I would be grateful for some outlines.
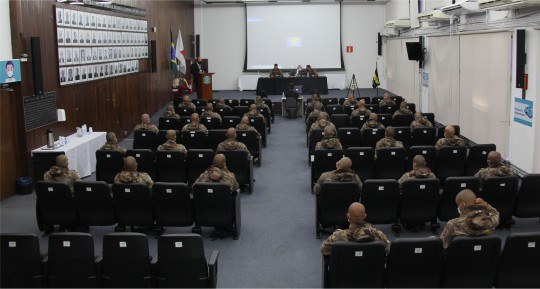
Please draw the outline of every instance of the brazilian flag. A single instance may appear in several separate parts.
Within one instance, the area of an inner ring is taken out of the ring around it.
[[[171,49],[170,66],[170,70],[172,74],[176,76],[178,73],[178,68],[177,61],[175,53],[175,44],[173,40],[172,30],[170,30],[170,37]]]
[[[373,76],[372,85],[373,89],[376,89],[380,84],[378,73],[378,70],[377,65]]]

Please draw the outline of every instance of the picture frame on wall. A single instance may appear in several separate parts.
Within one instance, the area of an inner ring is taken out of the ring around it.
[[[86,71],[87,67],[85,66],[81,66],[81,81],[83,81],[83,82],[87,80],[87,69]]]
[[[93,75],[92,66],[88,65],[87,67],[86,65],[87,74],[87,78],[88,80],[92,80],[93,79]]]
[[[78,26],[77,23],[77,11],[72,11],[71,16],[71,25],[72,27],[76,27]]]
[[[66,61],[65,56],[65,49],[63,48],[58,48],[58,61],[59,65],[65,65]]]
[[[78,27],[82,28],[83,26],[84,28],[84,12],[80,11],[77,12],[78,23]]]
[[[79,30],[79,46],[82,46],[86,45],[85,40],[86,31],[84,30]]]
[[[66,53],[66,65],[71,65],[73,61],[72,56],[72,48],[67,48],[65,49]]]
[[[74,83],[80,82],[81,80],[80,69],[82,69],[78,66],[77,66],[73,68],[74,70]]]
[[[92,61],[92,52],[91,48],[85,48],[86,59],[86,63],[91,63]]]
[[[79,50],[78,48],[74,48],[72,49],[72,53],[73,59],[72,64],[78,64],[80,63]]]
[[[73,45],[78,45],[79,43],[79,31],[75,29],[72,29],[73,34],[72,37],[73,37],[72,42]]]
[[[85,45],[90,46],[91,44],[91,32],[90,30],[86,30],[85,33]]]
[[[63,46],[65,44],[64,37],[64,28],[57,28],[57,43],[59,46]]]
[[[66,68],[63,68],[63,67],[59,69],[59,79],[60,85],[64,85],[67,81],[66,74]]]
[[[90,13],[83,12],[84,17],[85,21],[84,27],[87,28],[91,28]]]
[[[80,48],[80,54],[79,52],[80,56],[80,63],[82,64],[86,63],[86,48]]]
[[[64,13],[62,8],[60,8],[56,7],[56,22],[57,26],[62,26],[63,24],[63,15]]]
[[[97,47],[93,47],[91,48],[92,52],[92,63],[94,63],[98,61],[98,52]]]
[[[96,15],[92,13],[90,15],[91,22],[90,23],[90,27],[94,29],[96,29],[97,28],[96,23]]]
[[[64,26],[71,26],[70,20],[71,20],[70,16],[71,16],[70,10],[69,9],[65,9],[63,10],[64,12],[64,16],[63,14],[64,23],[63,21]]]
[[[64,31],[65,40],[65,44],[67,45],[71,45],[72,41],[72,30],[68,28],[67,27]]]
[[[70,84],[73,83],[74,79],[73,70],[73,66],[72,68],[71,66],[66,68],[67,72],[67,79],[66,83]]]

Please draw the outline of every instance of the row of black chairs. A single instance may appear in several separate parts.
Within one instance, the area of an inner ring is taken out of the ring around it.
[[[384,244],[380,241],[364,243],[348,242],[337,243],[331,247],[331,255],[323,260],[323,288],[425,288],[457,288],[461,287],[476,288],[540,288],[540,279],[536,278],[540,270],[540,232],[530,233],[513,233],[508,236],[501,253],[501,238],[495,235],[478,237],[458,237],[453,240],[451,245],[444,254],[441,239],[432,237],[424,238],[400,238],[392,242],[389,255],[385,254]]]
[[[345,98],[326,97],[321,99],[324,106],[333,105],[343,105],[344,101],[347,99]],[[383,98],[382,96],[377,96],[375,97],[356,97],[357,102],[358,101],[363,100],[368,104],[379,104],[380,102]],[[389,97],[399,106],[402,101],[404,100],[401,96],[397,96],[395,95]],[[306,103],[310,103],[311,102],[311,98],[306,99]]]
[[[370,104],[366,104],[365,108],[369,109],[373,113],[392,116],[399,109],[399,105],[388,105]],[[356,106],[328,105],[324,107],[324,111],[328,113],[328,116],[346,114],[344,115],[350,116],[353,111],[358,107]],[[416,111],[416,106],[413,102],[409,104],[407,104],[407,108],[413,113],[417,112]],[[306,118],[314,109],[314,107],[308,106],[306,109]],[[412,117],[414,115],[408,115]]]
[[[369,118],[369,115],[360,115],[350,116],[346,114],[331,114],[330,117],[330,121],[335,125],[336,129],[343,128],[362,128],[365,122],[367,122]],[[410,127],[410,126],[414,119],[414,115],[400,115],[382,114],[378,114],[378,118],[381,124],[386,127],[390,126],[399,127]],[[306,121],[308,131],[312,124],[316,121],[318,117],[314,116],[309,116]],[[433,124],[435,123],[431,120],[435,116],[431,113],[422,113]],[[440,132],[436,131],[437,137],[442,137],[444,132],[445,131]],[[458,130],[459,133],[459,127]]]
[[[241,99],[224,99],[226,104],[231,107],[242,106],[244,106],[249,107],[250,105],[255,103],[255,99],[249,99],[243,98]],[[203,107],[208,103],[206,100],[202,99],[192,99],[191,101],[195,106],[199,107]],[[273,108],[273,104],[271,100],[266,98],[267,99],[263,99],[263,101],[269,108]],[[219,104],[219,99],[212,99],[212,100],[208,102],[212,103],[215,107]]]
[[[52,232],[55,226],[59,226],[63,229],[74,229],[93,226],[109,226],[117,224],[116,231],[126,230],[128,226],[150,229],[162,233],[165,227],[183,227],[194,226],[192,232],[201,234],[201,227],[214,227],[227,229],[231,231],[234,239],[239,238],[241,223],[241,216],[240,197],[238,192],[232,192],[227,185],[220,183],[196,183],[190,191],[185,183],[155,183],[150,191],[144,184],[113,184],[111,189],[105,182],[97,181],[79,181],[74,184],[74,191],[73,196],[66,183],[39,181],[36,186],[37,202],[36,208],[38,225],[41,231],[48,233]]]
[[[215,112],[219,114],[222,119],[226,117],[242,117],[249,111],[249,107],[242,106],[238,106],[231,109],[226,107],[220,108],[216,108]],[[185,118],[189,118],[192,114],[196,112],[200,115],[205,111],[206,111],[206,107],[196,107],[195,111],[191,108],[177,108],[177,113],[181,116],[180,125],[182,126],[190,122]],[[258,108],[259,112],[263,115],[266,120],[266,127],[270,133],[271,129],[272,115],[269,109],[265,108]],[[220,128],[215,126],[220,126],[219,119],[218,119],[217,124],[215,120],[211,122],[206,120],[202,120],[206,117],[201,117],[201,123],[205,124],[205,126],[210,126],[210,128]],[[160,121],[160,126],[169,124]]]
[[[512,216],[520,218],[540,218],[540,196],[537,192],[540,182],[540,174],[525,175],[518,189],[518,180],[516,176],[498,177],[489,177],[481,183],[478,178],[470,177],[449,177],[443,182],[442,193],[440,193],[440,182],[436,179],[411,179],[404,182],[400,191],[398,181],[387,179],[372,179],[364,181],[361,193],[354,182],[324,182],[321,187],[321,192],[316,201],[316,234],[319,239],[324,228],[336,226],[347,228],[348,224],[346,216],[349,205],[360,200],[366,207],[367,221],[374,224],[393,224],[392,228],[397,234],[401,229],[401,225],[424,225],[429,222],[432,230],[439,228],[437,220],[446,221],[458,217],[455,201],[456,194],[465,189],[470,189],[499,211],[500,217],[500,225],[510,227],[513,223]]]
[[[216,288],[217,282],[219,250],[212,251],[208,262],[205,255],[202,237],[195,234],[173,234],[159,236],[157,243],[157,255],[155,259],[150,255],[147,236],[140,233],[112,233],[104,235],[102,255],[96,258],[93,237],[86,233],[56,233],[50,235],[48,241],[48,250],[46,256],[40,255],[40,246],[37,236],[30,234],[0,234],[1,251],[1,287],[6,288],[24,287],[29,288],[89,288],[102,287],[106,288],[121,287],[144,288],[153,287],[164,288],[168,287],[187,288]]]

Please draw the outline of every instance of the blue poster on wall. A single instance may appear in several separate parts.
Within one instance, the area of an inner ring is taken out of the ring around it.
[[[533,121],[533,101],[523,99],[519,98],[515,98],[514,113],[514,121],[521,124],[531,127],[532,127]]]
[[[20,60],[16,59],[11,59],[13,60],[6,60],[0,61],[0,84],[19,82],[21,81],[21,75]]]

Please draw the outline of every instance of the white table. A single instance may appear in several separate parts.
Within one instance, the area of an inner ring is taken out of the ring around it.
[[[106,132],[95,132],[83,135],[83,137],[78,137],[74,134],[67,137],[68,141],[66,145],[53,149],[47,149],[46,146],[36,149],[31,152],[33,154],[43,152],[63,152],[68,157],[69,163],[69,168],[72,170],[76,170],[81,178],[91,175],[91,173],[95,171],[96,165],[96,161],[95,152],[100,149],[102,145],[106,142]]]
[[[323,75],[327,77],[328,89],[338,89],[342,90],[346,88],[348,84],[347,83],[345,74],[325,74]]]
[[[250,74],[239,75],[238,86],[240,91],[247,90],[257,90],[257,84],[259,77],[266,75]],[[338,89],[342,90],[347,88],[347,83],[346,79],[345,74],[341,73],[342,74],[321,74],[319,75],[327,77],[328,89]]]

